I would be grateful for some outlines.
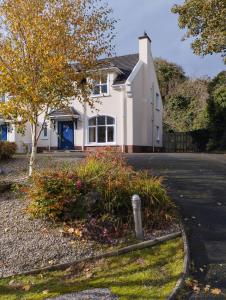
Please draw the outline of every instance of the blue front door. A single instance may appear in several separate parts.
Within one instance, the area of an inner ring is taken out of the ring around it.
[[[58,141],[58,148],[61,150],[73,150],[74,148],[74,123],[71,121],[59,121],[58,124],[58,132],[59,136]]]
[[[7,141],[7,133],[8,129],[7,131],[7,126],[5,123],[4,125],[0,125],[0,140],[5,141]]]

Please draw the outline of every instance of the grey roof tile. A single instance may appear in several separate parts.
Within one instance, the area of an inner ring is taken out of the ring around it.
[[[100,63],[100,65],[107,67],[116,67],[122,71],[122,74],[119,74],[114,83],[115,84],[123,84],[127,80],[133,69],[138,62],[139,58],[139,54],[129,54],[131,55],[127,55],[115,57],[104,59],[99,61]]]
[[[59,110],[52,111],[49,115],[50,118],[57,118],[59,116],[63,116],[61,115],[72,117],[78,117],[81,115],[73,108],[75,107],[70,107],[68,108],[67,108]]]

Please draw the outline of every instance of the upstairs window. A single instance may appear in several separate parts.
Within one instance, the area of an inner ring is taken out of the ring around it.
[[[93,96],[98,96],[107,95],[109,93],[108,82],[108,75],[104,75],[98,78],[100,79],[96,80],[95,81],[95,86],[93,92]]]
[[[111,117],[107,116],[98,116],[90,119],[89,118],[88,131],[88,139],[89,143],[102,144],[114,143],[115,141],[115,119]]]

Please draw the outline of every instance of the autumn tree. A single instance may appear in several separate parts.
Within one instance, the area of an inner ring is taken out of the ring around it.
[[[37,143],[45,122],[50,111],[68,107],[71,97],[77,97],[78,100],[90,102],[91,80],[86,80],[88,70],[95,68],[98,57],[111,54],[114,26],[115,22],[111,16],[112,10],[100,0],[1,0],[0,5],[0,93],[9,95],[7,103],[1,103],[0,112],[6,118],[12,121],[20,131],[25,130],[25,125],[30,123],[32,139],[32,151],[30,159],[29,172],[31,176],[37,150]],[[42,125],[38,122],[40,115],[44,116]]]
[[[220,53],[224,58],[226,54],[226,27],[225,23],[226,9],[226,0],[185,0],[184,4],[180,5],[176,5],[172,8],[172,12],[179,15],[179,27],[187,30],[185,38],[194,38],[194,41],[192,43],[192,47],[195,53],[199,55],[204,55],[216,53]],[[226,63],[226,58],[224,60]]]

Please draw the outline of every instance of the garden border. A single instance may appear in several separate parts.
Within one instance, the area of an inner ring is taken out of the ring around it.
[[[178,299],[176,297],[178,293],[184,285],[185,280],[189,273],[190,259],[190,255],[189,251],[188,240],[184,226],[182,221],[180,221],[181,232],[184,246],[184,259],[183,272],[178,280],[176,285],[169,297],[168,296],[167,300],[174,300]]]
[[[82,259],[67,263],[64,263],[51,266],[37,269],[32,269],[34,270],[19,273],[9,276],[4,277],[4,276],[1,278],[7,278],[24,275],[34,275],[50,271],[64,270],[75,265],[79,263],[85,262],[106,258],[117,256],[128,253],[132,251],[134,251],[141,250],[146,248],[155,246],[164,242],[174,239],[178,237],[183,236],[183,232],[179,231],[174,233],[170,234],[154,239],[131,245],[126,247],[101,254],[87,258]]]

